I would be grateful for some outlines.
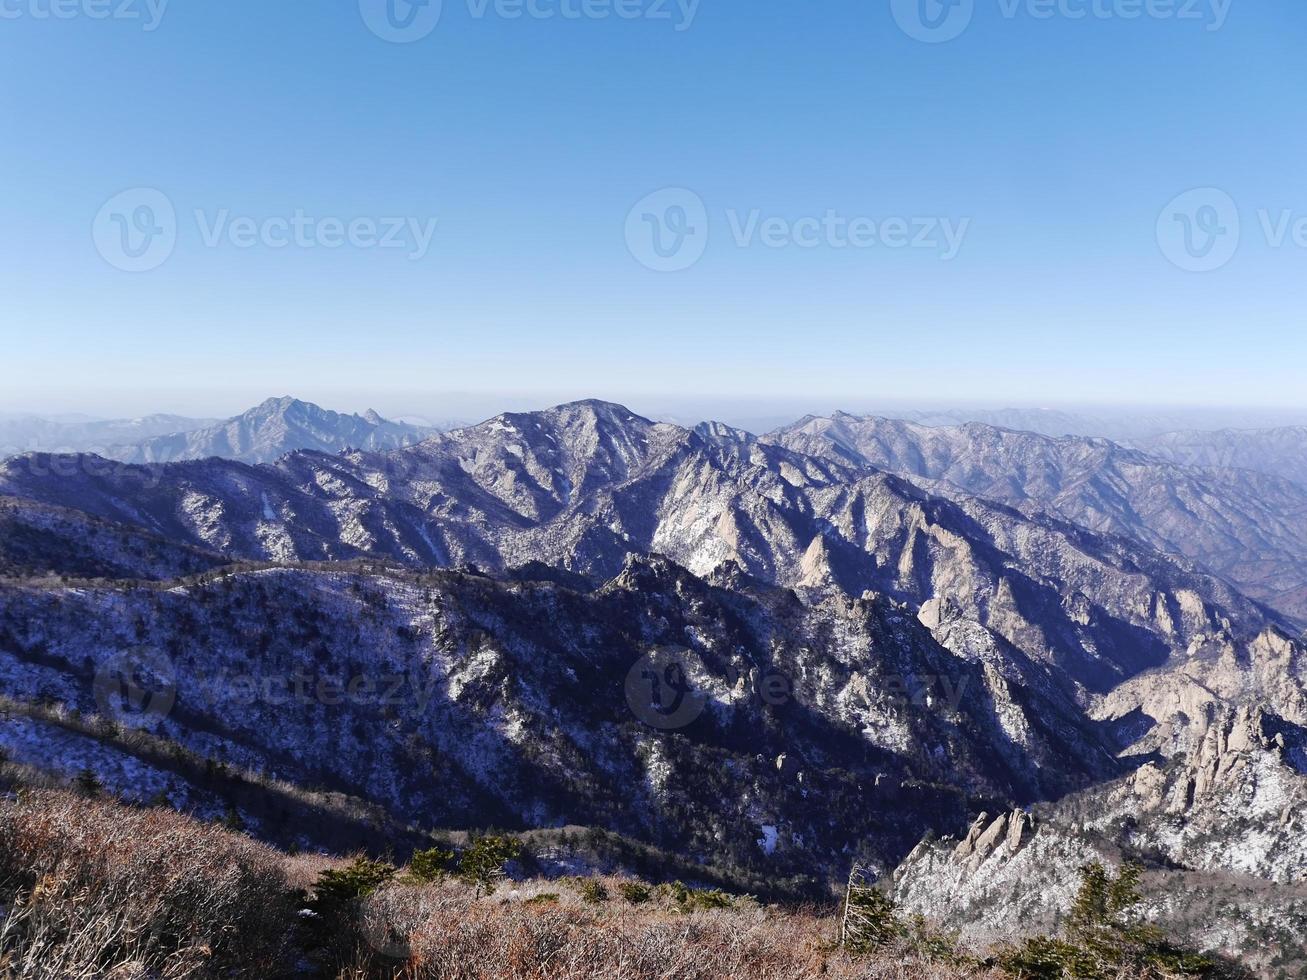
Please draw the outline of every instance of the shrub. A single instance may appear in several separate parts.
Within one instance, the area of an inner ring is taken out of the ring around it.
[[[312,915],[305,925],[305,939],[316,955],[330,962],[349,955],[358,946],[362,901],[395,878],[397,869],[391,864],[359,856],[346,866],[322,870],[313,888],[314,896],[307,906]]]
[[[851,879],[846,895],[842,928],[842,942],[846,947],[857,950],[872,950],[884,947],[906,936],[908,929],[899,917],[891,897],[879,888],[859,883]]]
[[[653,892],[649,887],[641,883],[628,881],[620,883],[618,888],[624,900],[630,904],[635,905],[645,904],[651,900]]]
[[[1190,977],[1201,978],[1223,976],[1223,971],[1213,959],[1174,947],[1157,926],[1138,920],[1133,911],[1141,900],[1138,886],[1142,868],[1136,864],[1124,864],[1113,878],[1100,863],[1094,862],[1082,869],[1082,881],[1061,937],[1038,936],[998,954],[998,964],[1011,975],[1032,980],[1058,980],[1063,977],[1073,977],[1077,980],[1111,980],[1124,974],[1154,980]]]
[[[607,901],[609,897],[607,888],[602,881],[595,879],[586,879],[581,882],[580,889],[581,900],[591,904],[600,904]]]
[[[322,871],[314,887],[314,896],[309,905],[311,911],[335,928],[351,915],[353,909],[359,900],[372,894],[395,877],[396,869],[392,864],[359,856],[350,864],[340,868],[330,868]]]
[[[413,852],[408,868],[409,874],[419,882],[429,883],[441,880],[448,872],[453,862],[455,855],[452,850],[438,847]]]
[[[509,837],[487,836],[473,839],[459,857],[457,875],[459,879],[474,886],[479,894],[492,894],[498,880],[504,876],[504,867],[508,862],[520,856],[522,848],[520,841]]]
[[[918,914],[913,916],[903,927],[905,932],[904,940],[906,946],[928,961],[942,964],[979,966],[979,962],[976,958],[961,951],[960,944],[960,934],[956,932],[945,932],[933,927],[924,917]]]
[[[723,910],[731,909],[734,903],[730,895],[719,889],[692,889],[680,881],[676,881],[668,885],[659,886],[659,891],[670,896],[677,910],[685,913],[718,909]]]

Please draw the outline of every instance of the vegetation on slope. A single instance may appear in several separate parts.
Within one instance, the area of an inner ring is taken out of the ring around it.
[[[1135,956],[1112,960],[1113,972],[1086,972],[1069,950],[1170,950],[1159,935],[1126,919],[1135,880],[1130,870],[1113,879],[1100,869],[1089,871],[1067,936],[984,957],[971,954],[919,922],[903,923],[887,900],[868,902],[877,927],[861,937],[842,935],[837,910],[768,906],[749,897],[673,882],[656,885],[614,876],[508,879],[503,872],[524,867],[519,840],[486,835],[416,853],[405,868],[361,856],[348,862],[316,855],[288,856],[221,825],[202,823],[164,808],[131,806],[61,791],[28,789],[0,799],[0,975],[25,980],[112,978],[116,980],[186,980],[190,978],[319,976],[344,980],[586,980],[607,975],[639,980],[764,980],[909,978],[1158,978],[1215,976],[1213,965],[1200,958],[1152,960]],[[1039,960],[1051,950],[1061,960]]]

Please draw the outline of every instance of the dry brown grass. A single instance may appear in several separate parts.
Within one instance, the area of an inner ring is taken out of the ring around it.
[[[363,903],[362,927],[350,945],[358,953],[337,969],[338,980],[389,975],[413,980],[574,980],[615,977],[624,980],[797,980],[820,977],[832,980],[959,980],[998,976],[984,971],[925,962],[905,948],[864,957],[850,956],[835,948],[836,923],[830,916],[740,904],[733,909],[681,913],[666,899],[643,905],[629,905],[619,896],[616,880],[607,879],[609,901],[588,904],[565,882],[531,882],[480,900],[465,886],[453,882],[428,886],[390,885]],[[556,904],[528,901],[540,893],[559,893]]]
[[[368,898],[319,907],[323,918],[300,919],[304,894],[325,870],[345,863],[320,856],[288,857],[241,835],[161,809],[141,809],[40,789],[0,800],[0,976],[9,980],[195,980],[287,977],[309,956],[336,980],[920,980],[999,980],[1000,974],[956,959],[946,963],[920,955],[911,941],[864,956],[837,948],[837,920],[827,911],[775,908],[736,898],[729,908],[686,910],[685,894],[663,887],[639,905],[625,900],[620,878],[505,883],[490,897],[454,880],[422,885],[403,873]]]
[[[288,975],[308,934],[296,929],[302,896],[323,870],[341,862],[310,855],[288,857],[242,836],[162,809],[141,809],[40,789],[0,801],[0,976],[17,980],[185,980],[224,977],[274,978]],[[421,886],[401,877],[352,909],[347,922],[331,923],[332,947],[323,975],[352,980],[395,978],[406,980],[790,980],[819,976],[837,980],[914,980],[924,977],[973,980],[985,973],[923,962],[906,949],[859,959],[834,948],[835,921],[828,916],[737,902],[734,908],[684,913],[666,893],[645,904],[631,905],[622,898],[618,879],[602,879],[610,898],[598,903],[583,900],[579,881],[506,884],[495,895],[479,897],[472,887],[453,881]],[[557,901],[530,901],[543,893],[557,893]]]
[[[49,791],[35,791],[16,799],[0,799],[0,976],[22,980],[77,980],[103,977],[166,980],[226,976],[273,977],[283,971],[297,907],[280,854],[246,838],[161,809],[136,809]]]

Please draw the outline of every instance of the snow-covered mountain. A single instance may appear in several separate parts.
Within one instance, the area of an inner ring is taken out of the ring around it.
[[[75,453],[90,452],[105,455],[113,452],[114,448],[161,436],[188,432],[215,424],[217,420],[159,414],[133,419],[103,420],[53,420],[32,416],[0,417],[0,458],[31,452]]]
[[[857,414],[906,420],[930,426],[955,427],[973,423],[1052,436],[1075,436],[1105,438],[1124,444],[1144,446],[1151,440],[1172,432],[1232,429],[1250,430],[1302,424],[1302,411],[1207,408],[1170,409],[1141,407],[1019,408],[925,408],[909,406],[881,407],[871,405]]]
[[[870,589],[905,603],[954,652],[1002,663],[1024,685],[1047,684],[1081,704],[1102,700],[1146,671],[1164,670],[1197,649],[1231,660],[1238,680],[1292,719],[1307,722],[1293,686],[1283,691],[1256,669],[1278,637],[1294,634],[1287,623],[1200,568],[1132,542],[959,493],[940,497],[892,476],[832,458],[805,455],[716,426],[693,431],[647,420],[608,403],[580,402],[539,413],[506,415],[390,453],[293,453],[269,466],[214,459],[149,467],[109,464],[87,457],[21,457],[0,467],[0,492],[80,512],[180,546],[248,561],[285,562],[387,559],[411,568],[473,566],[497,573],[536,562],[602,581],[619,573],[630,556],[662,554],[702,577],[728,566],[776,586],[857,596]],[[1110,703],[1110,717],[1127,717],[1136,705]],[[1179,706],[1153,721],[1168,731]]]
[[[729,854],[735,863],[787,875],[838,876],[842,849],[859,841],[887,869],[930,827],[966,820],[967,797],[1034,800],[1115,775],[1119,768],[1098,730],[1058,690],[1015,690],[985,666],[947,651],[903,606],[883,598],[802,602],[789,591],[740,579],[709,584],[664,559],[631,559],[614,579],[586,590],[524,576],[507,582],[469,574],[273,569],[191,579],[172,587],[0,588],[0,671],[7,695],[25,703],[51,698],[89,714],[98,710],[85,659],[146,649],[162,656],[176,682],[175,699],[158,731],[195,754],[378,802],[399,819],[439,826],[602,826],[693,855]],[[681,719],[662,701],[666,725],[650,724],[632,700],[649,683],[637,669],[655,651],[667,651],[697,688]],[[22,736],[0,729],[8,756],[58,769],[58,718],[30,716]],[[167,773],[152,772],[124,790],[148,797],[171,785]],[[767,825],[781,841],[771,854],[756,844]],[[344,696],[360,677],[374,683],[367,696]],[[327,678],[343,692],[338,699],[317,696]],[[293,693],[296,677],[308,678],[305,697]],[[105,746],[105,756],[131,755],[127,747]]]
[[[719,423],[688,428],[650,421],[612,403],[588,401],[496,418],[389,451],[293,452],[262,465],[217,458],[137,466],[93,456],[26,454],[0,465],[0,690],[10,701],[0,739],[9,758],[64,776],[89,766],[117,791],[219,813],[233,801],[208,773],[218,762],[242,784],[270,787],[244,819],[274,837],[279,786],[310,787],[407,827],[596,825],[700,861],[722,858],[751,875],[815,885],[838,878],[857,855],[887,873],[927,834],[963,835],[977,812],[1091,798],[1156,764],[1163,775],[1203,765],[1216,718],[1274,719],[1260,730],[1284,734],[1289,768],[1307,725],[1307,655],[1292,623],[1197,562],[1153,548],[1146,536],[1181,533],[1157,514],[1189,510],[1191,524],[1274,514],[1289,496],[1237,502],[1216,478],[1098,440],[1056,440],[971,426],[959,434],[879,426],[878,441],[813,421],[763,440]],[[105,671],[126,656],[172,678],[172,697],[148,740],[97,724]],[[1140,826],[1096,826],[1117,848],[1169,841],[1167,819],[1197,821],[1207,795],[1178,793],[1180,811],[1140,806]],[[1167,853],[1194,870],[1223,867],[1200,834]],[[913,480],[882,471],[868,458],[872,448]],[[377,697],[378,679],[399,680],[396,701]],[[1049,513],[1059,505],[1109,534]]]
[[[1196,430],[1176,431],[1138,440],[1134,443],[1151,454],[1185,466],[1208,468],[1239,468],[1282,477],[1307,488],[1307,426],[1291,426],[1265,429],[1200,431]]]
[[[909,422],[837,413],[829,417],[809,417],[765,437],[765,441],[853,466],[868,466],[905,476],[936,492],[949,492],[931,481],[1032,512],[1040,509],[1089,529],[1130,537],[1153,549],[1190,558],[1232,582],[1241,591],[1307,623],[1307,487],[1271,473],[1232,468],[1183,465],[1105,440],[1079,437],[1056,438],[973,423],[958,427],[931,427]]]
[[[118,446],[103,454],[123,462],[152,463],[219,457],[257,463],[273,461],[292,451],[305,450],[333,453],[348,449],[382,450],[415,444],[432,433],[432,429],[388,420],[371,410],[362,415],[344,415],[291,397],[272,398],[234,418],[194,429],[157,435],[130,445]]]
[[[188,418],[174,415],[154,415],[132,420],[80,421],[63,422],[23,416],[0,420],[0,459],[33,452],[94,454],[128,463],[156,463],[216,457],[252,462],[269,462],[297,449],[333,453],[348,449],[384,450],[415,444],[437,430],[426,426],[389,420],[370,410],[362,415],[337,413],[291,397],[271,398],[238,416],[225,420]]]

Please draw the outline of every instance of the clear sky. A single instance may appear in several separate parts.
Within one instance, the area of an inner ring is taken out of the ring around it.
[[[1299,0],[950,0],[697,0],[445,0],[441,8],[383,0],[0,0],[0,338],[4,357],[0,410],[231,414],[267,395],[290,393],[343,409],[404,407],[386,392],[554,392],[577,396],[771,396],[820,402],[883,399],[1307,406],[1307,223],[1307,118],[1307,6]]]

